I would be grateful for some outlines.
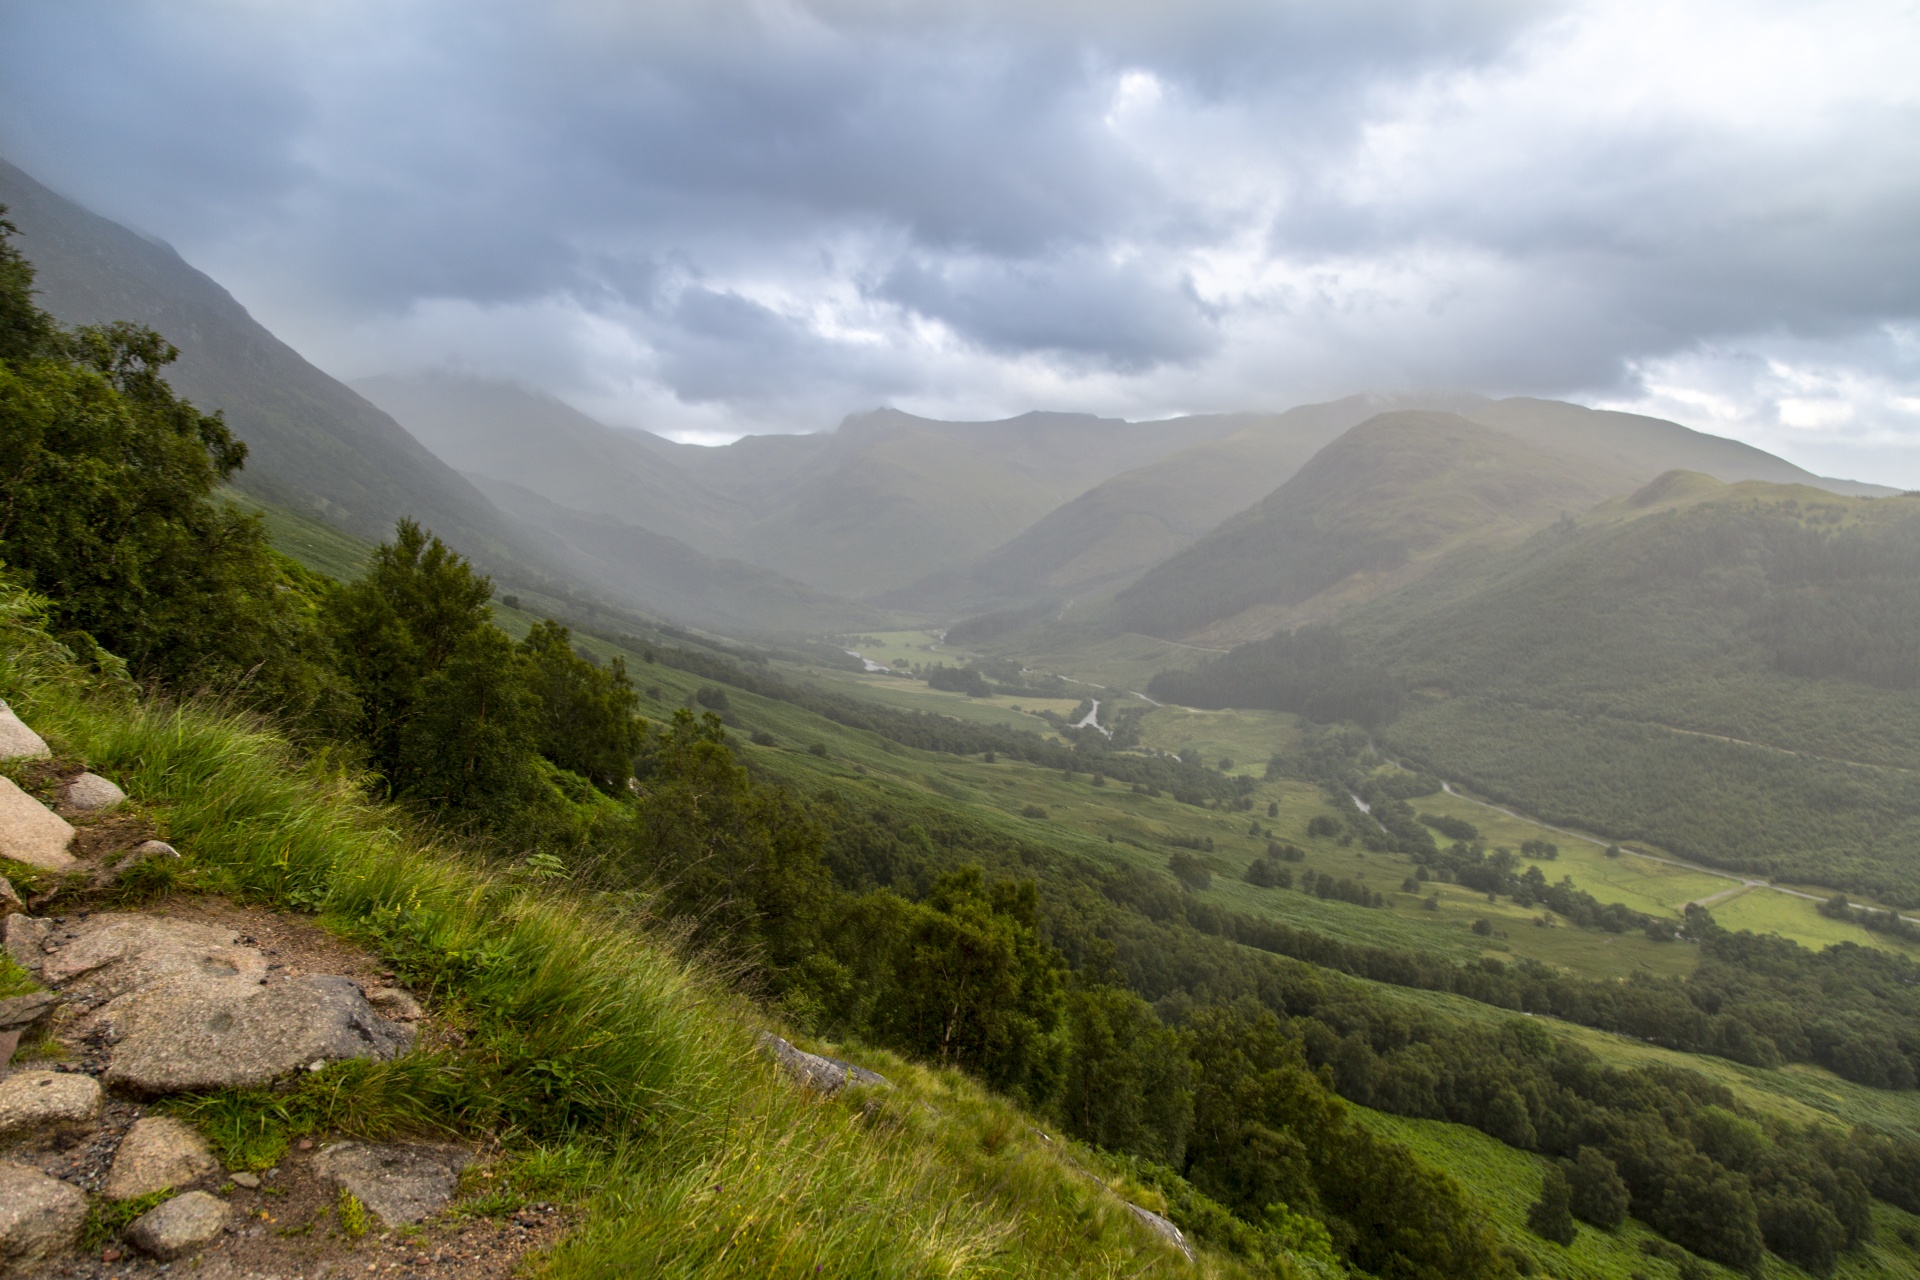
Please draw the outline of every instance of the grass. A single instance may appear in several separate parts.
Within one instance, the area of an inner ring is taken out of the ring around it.
[[[464,1048],[381,1063],[343,1063],[303,1080],[290,1094],[228,1093],[181,1104],[238,1163],[259,1165],[292,1135],[311,1127],[373,1137],[416,1131],[498,1139],[523,1171],[546,1162],[585,1207],[584,1226],[533,1268],[538,1276],[992,1276],[1189,1274],[1187,1267],[1014,1108],[963,1078],[868,1054],[899,1086],[886,1096],[823,1100],[787,1083],[753,1047],[759,1016],[648,927],[643,903],[587,903],[506,877],[361,797],[351,778],[295,757],[280,740],[240,717],[199,706],[164,704],[84,681],[34,629],[29,603],[16,596],[0,602],[0,693],[58,749],[117,779],[184,854],[183,887],[318,915],[325,926],[372,948],[469,1031]],[[1203,1254],[1200,1276],[1239,1274],[1236,1263]]]

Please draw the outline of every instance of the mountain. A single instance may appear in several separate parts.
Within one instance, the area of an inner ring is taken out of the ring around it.
[[[669,458],[668,442],[643,432],[610,428],[553,398],[500,381],[440,374],[407,376],[384,375],[355,381],[354,388],[400,423],[439,458],[458,471],[514,484],[563,508],[610,517],[627,524],[684,541],[706,552],[721,552],[750,515],[740,503],[712,491]]]
[[[1480,400],[1478,396],[1455,395],[1430,397],[1356,396],[1332,403],[1302,406],[1280,414],[1231,415],[1238,431],[1193,445],[1104,480],[970,566],[942,572],[885,598],[888,603],[953,612],[1004,608],[1033,600],[1121,585],[1125,579],[1173,555],[1292,476],[1312,455],[1346,429],[1389,408],[1450,408]]]
[[[1438,553],[1512,539],[1564,514],[1583,510],[1611,492],[1610,480],[1576,463],[1449,413],[1403,410],[1373,417],[1332,442],[1273,493],[1149,572],[1116,597],[1125,628],[1169,637],[1205,630],[1213,640],[1254,638],[1332,609],[1336,604],[1407,581],[1429,568]]]
[[[516,525],[384,412],[312,365],[254,320],[232,296],[170,248],[80,207],[0,160],[0,200],[21,232],[16,242],[35,266],[41,305],[67,325],[128,320],[156,329],[180,350],[180,360],[166,371],[170,384],[204,410],[220,410],[250,453],[237,485],[267,501],[315,514],[358,536],[382,539],[401,515],[412,515],[493,571],[512,568],[544,577],[559,573],[559,550],[540,535]]]
[[[816,633],[883,627],[886,621],[876,611],[802,584],[776,572],[743,561],[709,556],[681,541],[610,515],[562,506],[525,487],[476,474],[473,481],[505,512],[554,536],[569,549],[569,566],[587,583],[616,598],[645,600],[650,608],[680,621],[731,634]]]

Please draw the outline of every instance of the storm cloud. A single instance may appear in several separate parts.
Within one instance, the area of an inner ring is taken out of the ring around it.
[[[735,0],[637,5],[606,0],[409,0],[296,7],[246,0],[23,0],[0,8],[0,153],[90,206],[171,242],[312,358],[340,376],[452,367],[520,379],[607,419],[694,438],[821,427],[882,401],[931,415],[981,417],[1047,407],[1141,416],[1283,405],[1360,390],[1456,387],[1637,407],[1758,443],[1821,470],[1920,486],[1920,19],[1909,4],[1611,3],[1607,0],[1357,3]]]

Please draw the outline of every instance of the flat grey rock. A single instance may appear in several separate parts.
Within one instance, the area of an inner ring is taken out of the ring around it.
[[[166,979],[184,976],[210,979],[231,978],[256,985],[267,973],[266,960],[257,950],[239,945],[230,929],[133,913],[102,913],[52,929],[41,942],[40,980],[91,1000],[109,1000]]]
[[[104,1192],[113,1200],[127,1200],[169,1189],[182,1189],[219,1172],[220,1167],[202,1137],[188,1125],[168,1116],[148,1115],[136,1121],[125,1136],[115,1154]]]
[[[169,1261],[203,1248],[218,1237],[228,1220],[230,1209],[226,1202],[205,1191],[191,1191],[167,1200],[136,1220],[126,1231],[127,1238],[143,1251],[162,1261]]]
[[[460,1172],[471,1159],[461,1148],[431,1145],[389,1145],[343,1142],[324,1146],[311,1163],[314,1174],[347,1190],[391,1228],[417,1222],[443,1208],[455,1192]]]
[[[1133,1215],[1157,1235],[1180,1250],[1190,1263],[1195,1259],[1194,1251],[1179,1228],[1164,1216],[1129,1202],[1127,1206]]]
[[[112,1086],[147,1095],[263,1084],[315,1064],[359,1058],[392,1059],[412,1047],[413,1029],[378,1018],[351,979],[333,976],[300,977],[265,985],[242,978],[178,974],[112,1000],[90,1022],[112,1044],[105,1080]]]
[[[33,758],[48,758],[51,754],[50,749],[43,739],[23,722],[7,704],[0,702],[0,759]]]
[[[87,812],[110,808],[125,802],[127,798],[126,793],[118,786],[102,776],[89,772],[84,772],[67,785],[64,794],[64,801],[68,808],[76,811]]]
[[[44,1273],[44,1264],[69,1251],[77,1241],[87,1215],[86,1197],[79,1189],[24,1165],[0,1161],[0,1276],[28,1277]]]
[[[75,831],[72,826],[24,791],[10,779],[0,775],[0,855],[40,869],[60,871],[76,865],[76,859],[67,851]]]
[[[53,927],[50,921],[21,914],[8,914],[0,917],[0,937],[4,937],[5,950],[10,960],[21,967],[37,974],[42,969],[45,958],[44,943],[51,933]]]
[[[0,1137],[43,1131],[79,1128],[89,1124],[100,1115],[103,1099],[100,1084],[88,1075],[37,1070],[12,1073],[0,1082]]]
[[[0,999],[0,1031],[24,1029],[44,1020],[60,1004],[60,997],[56,992],[42,991]]]
[[[853,1064],[800,1050],[782,1038],[763,1031],[758,1039],[760,1043],[788,1073],[805,1086],[824,1093],[835,1093],[851,1084],[890,1087],[890,1083],[884,1076]]]

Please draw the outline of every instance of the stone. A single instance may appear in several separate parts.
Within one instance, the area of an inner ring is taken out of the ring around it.
[[[0,1030],[13,1030],[27,1028],[45,1019],[60,1002],[60,995],[49,991],[39,991],[0,1000]]]
[[[105,1186],[105,1195],[114,1200],[128,1200],[163,1190],[184,1188],[219,1172],[220,1167],[202,1137],[189,1126],[171,1117],[150,1115],[137,1120],[119,1144]]]
[[[52,930],[40,945],[45,953],[39,965],[41,981],[95,1001],[110,1000],[173,977],[232,978],[256,985],[267,974],[266,959],[256,950],[239,945],[230,929],[133,913],[102,913]]]
[[[457,1187],[459,1173],[471,1159],[467,1152],[457,1147],[429,1145],[386,1145],[343,1142],[326,1145],[313,1158],[311,1168],[316,1176],[347,1190],[390,1228],[415,1223],[445,1207]]]
[[[206,1191],[191,1191],[167,1200],[133,1222],[126,1230],[127,1239],[146,1253],[162,1261],[170,1261],[203,1248],[217,1238],[227,1223],[230,1211],[228,1204]]]
[[[74,866],[77,860],[67,851],[75,831],[72,826],[24,791],[10,779],[0,776],[0,855],[40,869],[58,871]]]
[[[850,1084],[891,1087],[890,1082],[879,1074],[846,1062],[802,1051],[780,1037],[764,1032],[759,1037],[759,1042],[787,1072],[804,1085],[822,1093],[834,1093]]]
[[[95,811],[113,807],[125,802],[127,798],[126,793],[118,786],[102,776],[89,772],[84,772],[68,784],[64,793],[64,802],[69,809],[82,812]]]
[[[37,974],[42,968],[45,957],[44,944],[53,929],[50,921],[21,914],[0,915],[0,936],[4,936],[5,949],[9,959],[21,967]]]
[[[26,908],[16,889],[5,876],[0,876],[0,916],[25,912]]]
[[[50,758],[51,752],[45,741],[19,718],[6,703],[0,701],[0,759],[35,758]]]
[[[84,1127],[97,1118],[101,1110],[103,1098],[100,1084],[91,1077],[83,1074],[37,1070],[13,1073],[0,1082],[0,1138],[30,1132]]]
[[[1127,1206],[1134,1216],[1158,1236],[1179,1249],[1190,1264],[1195,1260],[1194,1251],[1179,1228],[1164,1216],[1129,1202]]]
[[[73,1248],[85,1223],[87,1208],[86,1196],[75,1187],[23,1165],[0,1161],[0,1276],[25,1277],[44,1273],[44,1264]]]
[[[335,976],[304,976],[267,985],[241,978],[178,974],[112,1000],[89,1021],[113,1045],[105,1078],[112,1086],[147,1095],[263,1084],[317,1061],[330,1062],[359,1058],[392,1059],[412,1047],[413,1028],[377,1017],[352,979]]]
[[[368,1002],[379,1014],[387,1019],[404,1022],[417,1022],[425,1015],[420,1003],[409,993],[396,987],[378,987],[366,990],[365,995]]]
[[[250,1190],[257,1190],[261,1185],[261,1180],[259,1176],[249,1171],[234,1171],[229,1173],[229,1180],[239,1187]]]

